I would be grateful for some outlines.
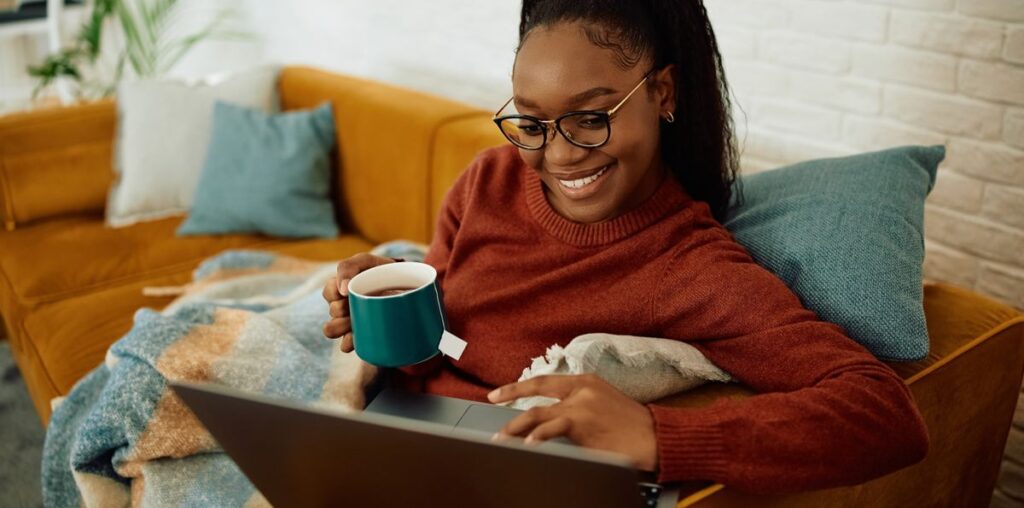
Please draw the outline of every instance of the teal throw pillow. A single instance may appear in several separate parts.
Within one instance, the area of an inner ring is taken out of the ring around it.
[[[845,157],[810,161],[739,178],[745,201],[733,207],[724,225],[758,262],[780,277],[801,299],[804,305],[825,320],[842,326],[851,337],[884,361],[909,361],[923,359],[928,353],[929,343],[923,307],[922,266],[924,253],[923,234],[924,201],[935,182],[937,167],[946,154],[944,146],[908,146]]]
[[[335,126],[330,102],[311,110],[274,114],[217,101],[214,107],[211,142],[189,215],[177,231],[178,235],[241,233],[260,233],[281,237],[336,237],[339,232],[330,195],[330,156],[335,143]]]

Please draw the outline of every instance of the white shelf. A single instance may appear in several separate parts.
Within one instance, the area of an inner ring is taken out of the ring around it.
[[[47,19],[43,18],[29,20],[12,22],[0,24],[0,38],[18,37],[19,36],[35,34],[46,34],[48,29]]]
[[[16,37],[26,35],[47,34],[49,25],[47,18],[38,18],[29,20],[9,22],[0,24],[0,38]],[[84,11],[84,5],[69,5],[62,8],[62,16],[66,17],[62,21],[66,24],[68,19],[77,19]]]
[[[16,63],[19,59],[16,53],[21,50],[18,38],[23,37],[45,36],[49,54],[57,54],[64,46],[68,38],[61,35],[71,27],[80,27],[87,15],[88,10],[85,5],[80,4],[72,5],[65,5],[65,0],[47,0],[46,7],[47,18],[7,22],[0,24],[0,60],[9,60]],[[66,103],[70,102],[72,98],[66,81],[58,80],[55,86],[61,102]],[[12,90],[0,91],[0,99],[22,93],[16,88],[17,83],[2,83],[5,87],[15,85]]]

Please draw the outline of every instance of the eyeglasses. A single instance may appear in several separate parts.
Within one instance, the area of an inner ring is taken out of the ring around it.
[[[606,111],[571,111],[563,114],[553,120],[541,120],[532,116],[519,114],[498,116],[512,101],[514,97],[509,99],[495,114],[493,120],[507,139],[517,147],[528,150],[539,150],[545,146],[549,138],[548,128],[551,126],[573,145],[585,148],[596,148],[606,144],[610,137],[610,121],[612,117],[648,79],[652,69],[643,78],[616,106]]]

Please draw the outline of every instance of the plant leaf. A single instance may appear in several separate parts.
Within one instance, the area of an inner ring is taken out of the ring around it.
[[[148,53],[150,58],[154,58],[157,54],[155,49],[157,46],[164,27],[168,10],[172,8],[177,0],[158,0],[154,1],[140,0],[137,3],[139,15],[141,32],[145,39]]]
[[[64,50],[57,54],[47,57],[42,64],[35,66],[29,66],[27,70],[30,75],[39,79],[31,94],[34,100],[42,90],[49,86],[57,79],[61,77],[71,77],[77,82],[81,82],[81,75],[77,67],[74,62],[77,54],[76,50],[71,49],[69,50]]]
[[[151,2],[148,12],[149,16],[146,27],[150,37],[149,55],[154,72],[158,74],[163,73],[165,67],[162,63],[166,53],[161,49],[166,35],[166,30],[177,8],[178,0],[143,0],[142,3]]]
[[[119,22],[125,37],[125,51],[132,67],[138,77],[148,77],[152,75],[152,69],[146,54],[145,43],[139,30],[138,24],[134,15],[130,8],[123,2],[118,2],[116,10]]]
[[[101,46],[104,21],[111,16],[120,0],[96,0],[93,10],[90,15],[88,22],[83,26],[77,38],[77,42],[85,46],[87,54],[91,61],[95,61],[100,51]]]
[[[241,32],[220,30],[220,26],[231,16],[235,14],[232,10],[224,9],[217,12],[214,18],[199,31],[188,36],[166,43],[159,49],[161,65],[159,67],[159,72],[166,72],[188,53],[194,45],[207,39],[215,38],[223,40],[229,40],[233,38],[240,39],[252,35]]]

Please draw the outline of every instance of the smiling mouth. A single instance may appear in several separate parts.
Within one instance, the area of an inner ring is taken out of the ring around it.
[[[604,174],[611,166],[611,164],[605,166],[595,173],[586,177],[573,180],[568,180],[556,179],[565,189],[576,190],[581,189],[594,182]]]

